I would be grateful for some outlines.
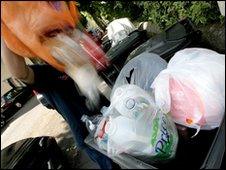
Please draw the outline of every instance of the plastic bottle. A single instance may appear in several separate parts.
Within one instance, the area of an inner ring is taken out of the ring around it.
[[[82,48],[87,54],[88,55],[90,60],[97,70],[101,70],[106,68],[109,64],[106,56],[102,49],[92,40],[88,34],[84,30],[83,32],[78,29],[75,29],[73,35],[73,39],[77,42],[79,43]]]
[[[148,95],[148,93],[139,87],[135,85],[123,85],[116,89],[112,98],[113,107],[122,115],[128,118],[132,119],[139,120],[145,116],[148,116],[150,117],[150,115],[155,116],[156,112],[156,108],[154,104],[154,102],[150,95]]]
[[[100,115],[90,116],[90,117],[84,114],[81,118],[81,121],[85,123],[86,125],[86,127],[89,132],[93,137],[95,133],[98,125],[102,118],[102,116]]]
[[[107,123],[105,128],[107,135],[108,133],[109,140],[108,149],[109,154],[115,154],[123,152],[130,153],[131,155],[131,152],[136,153],[142,153],[142,151],[147,149],[150,139],[150,133],[148,134],[142,134],[142,135],[138,132],[136,130],[136,125],[135,120],[133,120],[123,116],[118,116],[117,118],[113,119]]]

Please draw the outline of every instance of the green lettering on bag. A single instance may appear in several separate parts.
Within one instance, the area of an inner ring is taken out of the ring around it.
[[[150,131],[152,131],[151,142],[152,146],[155,146],[156,141],[157,141],[158,127],[159,122],[159,118],[158,117],[154,119],[153,122],[152,130]]]

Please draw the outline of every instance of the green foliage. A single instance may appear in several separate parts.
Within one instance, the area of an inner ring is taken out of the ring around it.
[[[81,17],[80,21],[83,26],[86,27],[86,26],[88,22],[87,18],[84,16],[85,15],[81,13]]]
[[[220,23],[223,24],[225,23],[225,16],[221,15],[220,18]]]
[[[93,1],[90,7],[95,9],[95,14],[93,15],[98,15],[104,19],[110,22],[115,19],[123,17],[127,17],[131,19],[132,20],[136,20],[137,18],[137,16],[139,16],[141,12],[140,8],[136,8],[138,7],[134,4],[123,1],[111,1],[104,3],[100,4],[102,3],[98,1]]]
[[[220,13],[217,5],[216,2],[212,1],[214,2],[196,1],[198,2],[192,2],[192,4],[190,8],[189,9],[189,15],[192,20],[194,23],[199,24],[205,24],[209,22],[217,20],[219,21],[220,17]]]
[[[189,18],[194,24],[199,25],[205,25],[212,22],[218,22],[223,20],[220,14],[218,6],[216,1],[132,1],[128,2],[124,1],[110,1],[106,2],[100,1],[91,1],[88,3],[84,4],[84,1],[80,0],[81,2],[81,10],[83,10],[91,13],[92,17],[94,15],[105,21],[110,22],[117,18],[128,17],[132,21],[137,22],[146,21],[150,21],[158,26],[163,29],[170,26],[174,23],[184,18]]]

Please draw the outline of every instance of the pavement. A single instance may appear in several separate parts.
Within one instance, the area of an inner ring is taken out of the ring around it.
[[[68,125],[61,116],[54,110],[48,109],[41,104],[39,102],[34,96],[23,106],[13,118],[1,131],[1,150],[6,147],[15,142],[23,139],[31,137],[46,136],[51,136],[55,138],[62,151],[64,155],[67,159],[70,167],[74,169],[99,169],[99,166],[89,158],[87,154],[83,151],[79,150],[76,146],[74,141],[70,130]]]

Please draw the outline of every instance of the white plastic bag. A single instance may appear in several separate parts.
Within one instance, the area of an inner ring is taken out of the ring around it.
[[[161,108],[164,113],[170,112],[174,122],[189,127],[198,129],[211,129],[219,127],[221,121],[225,111],[225,55],[223,55],[211,50],[199,48],[187,48],[176,53],[170,61],[166,69],[160,72],[160,73],[153,82],[152,87],[154,90],[156,104]]]
[[[148,93],[139,87],[135,85],[134,85],[126,84],[128,85],[123,85],[117,88],[114,92],[111,99],[111,104],[108,108],[114,108],[119,113],[123,116],[124,116],[131,119],[138,120],[142,119],[145,115],[145,119],[147,119],[151,117],[151,116],[155,116],[157,110],[153,99]]]
[[[105,130],[108,136],[107,151],[110,156],[114,156],[124,152],[134,156],[141,156],[150,158],[151,162],[167,160],[175,156],[178,140],[178,136],[177,131],[174,124],[171,119],[167,115],[162,113],[155,105],[154,101],[150,95],[145,91],[139,87],[135,85],[123,85],[116,89],[111,100],[111,104],[108,109],[104,115],[109,117],[109,121],[107,122]]]
[[[114,94],[115,89],[125,84],[133,84],[138,86],[146,91],[150,94],[152,89],[150,87],[154,80],[161,71],[167,67],[167,62],[159,56],[157,54],[146,52],[144,52],[129,61],[122,69],[115,82],[114,86],[112,90],[112,94]]]
[[[113,21],[108,25],[106,29],[107,29],[107,33],[109,40],[112,40],[112,47],[119,43],[122,39],[126,38],[129,34],[130,33],[136,29],[134,25],[132,24],[128,18],[119,18],[121,19],[117,19]]]

